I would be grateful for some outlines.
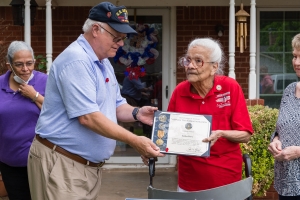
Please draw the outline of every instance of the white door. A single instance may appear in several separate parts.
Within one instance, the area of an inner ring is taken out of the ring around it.
[[[125,77],[130,73],[131,75],[130,79],[135,79],[131,72],[136,72],[141,80],[145,87],[153,89],[143,93],[141,100],[136,100],[141,105],[154,105],[159,107],[159,109],[165,111],[167,108],[169,95],[168,92],[169,75],[170,57],[170,9],[140,9],[129,9],[129,19],[132,25],[137,31],[139,34],[133,37],[132,35],[125,41],[125,45],[118,51],[116,57],[110,60],[115,69],[115,73],[121,88]],[[113,156],[106,163],[125,164],[141,164],[142,162],[139,154],[130,146],[121,142],[117,142],[117,146]],[[138,135],[142,135],[151,138],[152,127],[144,125],[138,122],[133,123],[119,123],[119,124]],[[157,163],[169,163],[169,157],[168,155],[163,158],[159,158]],[[146,74],[143,76],[144,69]]]

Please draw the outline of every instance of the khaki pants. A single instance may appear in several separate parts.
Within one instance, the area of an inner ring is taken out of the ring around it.
[[[48,148],[35,139],[34,140],[31,146],[28,158],[28,176],[32,200],[95,200],[99,194],[101,183],[102,169],[100,168],[87,166],[72,160]]]

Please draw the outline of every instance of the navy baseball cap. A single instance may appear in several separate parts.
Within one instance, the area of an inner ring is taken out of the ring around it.
[[[130,27],[128,17],[128,12],[125,6],[121,6],[117,7],[111,3],[109,2],[103,2],[95,6],[90,10],[88,18],[97,21],[106,23],[112,28],[117,31],[121,33],[137,33],[134,29]]]

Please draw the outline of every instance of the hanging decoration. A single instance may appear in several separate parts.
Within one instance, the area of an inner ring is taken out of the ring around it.
[[[114,62],[117,63],[117,62],[126,66],[127,66],[126,70],[124,73],[125,76],[129,76],[130,79],[141,77],[145,76],[146,72],[144,66],[145,64],[149,65],[153,64],[159,55],[159,53],[156,49],[158,42],[158,30],[154,27],[148,24],[135,24],[133,27],[138,34],[128,34],[127,37],[128,37],[124,42],[124,46],[119,48],[114,58]]]
[[[129,77],[130,81],[132,79],[139,79],[137,78],[141,77],[145,76],[146,72],[145,74],[145,68],[140,66],[133,67],[129,66],[126,68],[126,72],[125,70],[124,75]]]
[[[244,10],[243,9],[243,3],[241,3],[240,10],[235,14],[237,21],[237,47],[240,47],[240,53],[242,53],[245,51],[243,50],[247,48],[247,17],[251,16]]]

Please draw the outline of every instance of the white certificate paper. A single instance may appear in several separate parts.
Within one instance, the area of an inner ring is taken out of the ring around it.
[[[201,142],[203,139],[209,137],[211,131],[211,127],[212,115],[203,115],[189,114],[169,112],[155,111],[154,122],[152,130],[152,141],[159,147],[161,152],[165,153],[183,155],[208,157],[210,154],[210,143]]]

